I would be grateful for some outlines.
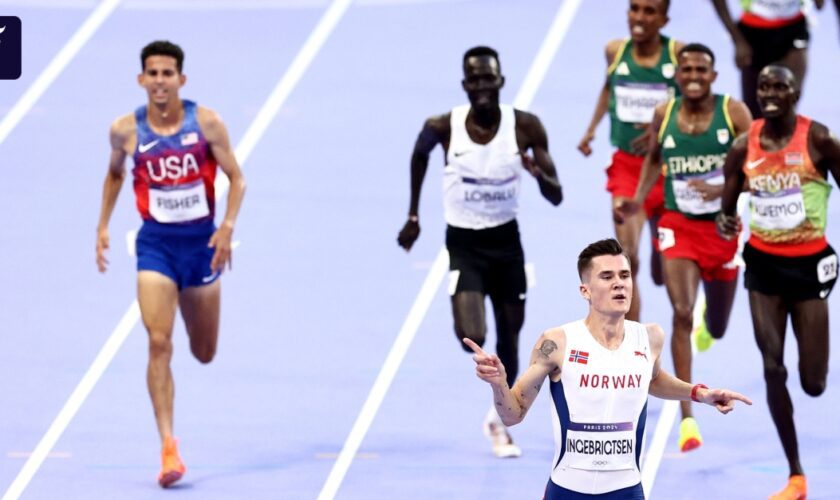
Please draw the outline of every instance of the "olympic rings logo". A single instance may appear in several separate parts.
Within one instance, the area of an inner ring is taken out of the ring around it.
[[[608,463],[608,461],[604,460],[593,460],[592,463],[593,466],[599,467],[603,467],[607,465]]]

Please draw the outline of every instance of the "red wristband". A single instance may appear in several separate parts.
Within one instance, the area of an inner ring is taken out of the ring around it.
[[[700,402],[700,401],[697,397],[697,393],[698,389],[702,388],[704,389],[708,389],[708,386],[707,386],[703,384],[697,384],[692,387],[690,395],[691,400],[695,402]]]

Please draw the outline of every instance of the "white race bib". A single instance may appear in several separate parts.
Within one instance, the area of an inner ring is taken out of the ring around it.
[[[836,278],[838,273],[838,258],[836,254],[832,254],[820,260],[817,267],[818,279],[819,283],[826,283]]]
[[[806,215],[803,196],[799,187],[780,192],[774,196],[767,193],[754,193],[751,197],[751,222],[760,228],[767,230],[785,230],[795,228],[805,221]]]
[[[619,82],[614,87],[617,117],[623,122],[630,123],[651,123],[656,105],[666,101],[669,97],[668,85],[662,83],[647,83]]]
[[[709,201],[705,201],[699,192],[688,185],[689,180],[672,178],[671,182],[676,202],[680,211],[687,214],[700,215],[714,213],[720,211],[721,207],[721,198],[717,198]],[[714,185],[722,185],[724,182],[724,177],[722,171],[718,170],[713,175],[699,180],[704,180],[707,184]]]
[[[172,186],[165,189],[149,187],[149,211],[157,222],[166,223],[188,222],[208,216],[210,212],[206,196],[205,186],[201,179],[191,184]]]
[[[566,436],[566,447],[567,465],[572,468],[591,471],[607,471],[630,470],[635,469],[635,433],[631,422],[616,424],[580,424],[572,422]],[[586,427],[590,428],[607,427],[619,427],[623,430],[594,431],[590,430],[575,431],[574,427]]]
[[[474,179],[462,178],[459,189],[451,194],[458,197],[456,203],[462,206],[466,211],[490,216],[507,213],[515,213],[518,205],[519,185],[519,176],[515,175],[507,179]]]

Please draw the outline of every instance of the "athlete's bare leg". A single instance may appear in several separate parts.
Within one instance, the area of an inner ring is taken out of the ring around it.
[[[147,370],[147,385],[152,402],[159,433],[162,441],[173,434],[173,416],[174,384],[170,366],[172,354],[172,331],[178,303],[178,293],[177,286],[169,277],[154,271],[139,271],[138,276],[138,300],[143,322],[149,336],[149,360]]]
[[[640,236],[645,222],[646,217],[644,211],[640,210],[635,214],[625,217],[623,223],[614,223],[616,237],[629,258],[633,280],[633,294],[629,311],[626,315],[626,319],[635,321],[639,321],[640,313],[640,299],[639,286],[636,279],[639,268],[639,260],[638,253]],[[614,198],[612,203],[616,203],[617,198]]]
[[[496,352],[506,369],[508,385],[512,388],[516,379],[519,364],[518,353],[519,334],[524,323],[525,309],[525,301],[511,302],[504,302],[496,299],[492,300],[497,332]]]
[[[220,310],[220,286],[221,280],[217,280],[209,285],[185,288],[179,295],[179,302],[181,311],[190,340],[191,350],[196,359],[203,363],[209,363],[215,355],[218,337]]]
[[[459,340],[459,344],[468,352],[473,352],[462,341],[463,338],[468,338],[472,340],[480,346],[483,346],[486,336],[485,299],[483,293],[475,291],[463,291],[457,293],[451,297],[455,333]]]
[[[651,237],[651,256],[650,260],[651,272],[651,277],[655,285],[660,286],[664,284],[663,258],[660,251],[658,250],[658,246],[655,242],[658,237],[658,223],[661,215],[654,215],[648,219],[648,225]]]
[[[716,339],[721,339],[724,335],[727,328],[737,289],[737,278],[731,281],[711,280],[713,281],[704,281],[704,291],[706,299],[706,307],[705,318],[706,326],[712,336]]]
[[[789,392],[786,387],[787,371],[783,360],[786,323],[788,311],[783,299],[778,296],[770,296],[754,291],[749,291],[750,306],[756,341],[762,355],[768,405],[788,462],[791,474],[803,474],[799,459],[797,438],[793,418],[793,407]]]
[[[762,115],[760,107],[758,104],[756,93],[757,89],[757,80],[760,69],[755,69],[750,66],[741,68],[741,85],[743,102],[746,104],[754,118],[760,118]]]
[[[799,365],[800,379],[803,390],[808,394],[815,397],[820,395],[825,391],[828,370],[829,350],[828,306],[827,300],[817,299],[813,299],[793,303],[791,309],[791,320],[794,333],[797,339],[799,351]]]
[[[692,363],[691,334],[693,326],[693,314],[700,277],[700,269],[694,261],[686,259],[665,259],[664,263],[666,279],[666,286],[673,310],[671,348],[675,371],[675,375],[680,379],[688,382],[692,381],[691,373]],[[692,417],[691,403],[687,401],[680,401],[682,418]]]
[[[799,85],[800,94],[804,88],[804,82],[807,70],[807,49],[792,49],[778,62],[781,64],[789,68],[794,74]]]

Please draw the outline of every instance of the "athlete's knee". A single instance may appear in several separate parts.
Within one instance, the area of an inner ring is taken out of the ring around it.
[[[466,325],[462,323],[456,322],[455,327],[455,332],[459,340],[462,340],[468,338],[481,347],[484,345],[486,338],[486,332],[483,325]],[[463,349],[467,352],[473,353],[471,348],[462,342],[460,342]]]
[[[787,370],[784,365],[773,361],[769,362],[765,359],[764,368],[764,378],[768,385],[773,384],[785,384],[787,379]]]
[[[149,353],[151,357],[170,357],[172,353],[173,348],[170,334],[155,332],[149,332]]]
[[[675,303],[673,306],[673,325],[675,332],[690,332],[693,325],[693,309],[688,303]]]
[[[801,378],[801,384],[805,393],[813,397],[820,396],[826,389],[826,377],[810,377],[802,373]]]
[[[191,343],[191,351],[195,358],[200,362],[204,364],[210,363],[214,359],[216,351],[215,346],[207,343]]]

